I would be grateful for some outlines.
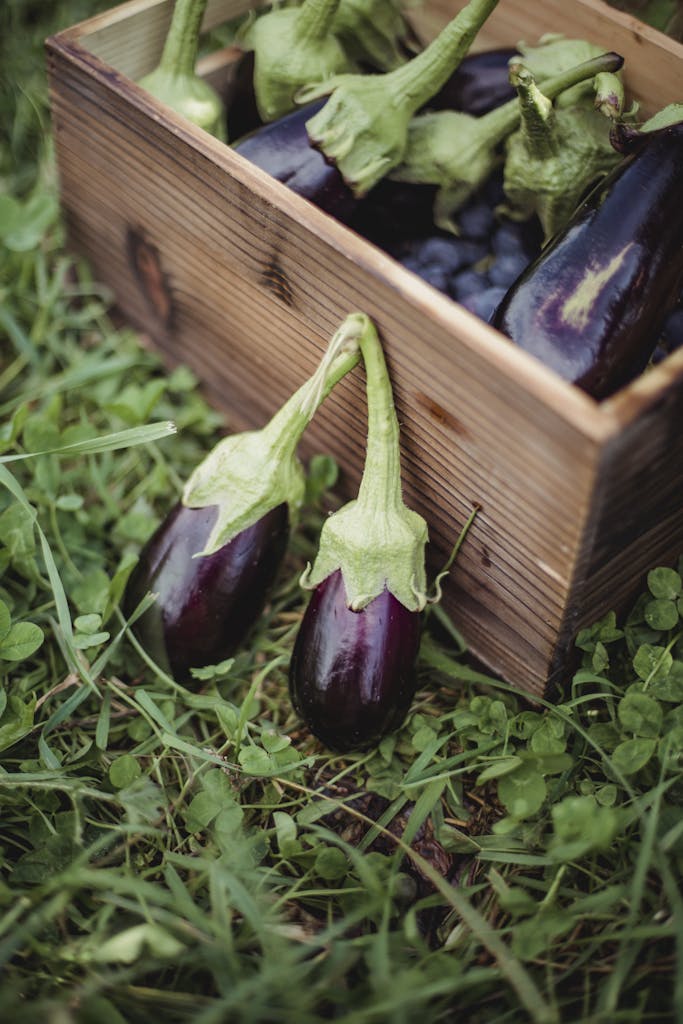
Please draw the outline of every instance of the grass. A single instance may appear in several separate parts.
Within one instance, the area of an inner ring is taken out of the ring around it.
[[[55,199],[40,39],[95,7],[85,1],[33,5],[11,0],[3,6],[0,65],[11,73],[1,90],[0,204],[0,693],[0,1017],[21,1024],[137,1024],[162,1014],[168,1022],[302,1022],[342,1019],[357,1024],[424,1022],[655,1022],[683,1020],[682,796],[683,706],[682,584],[677,555],[643,581],[643,595],[623,621],[610,615],[578,637],[581,665],[557,701],[529,708],[505,684],[476,670],[442,610],[429,614],[420,656],[418,694],[405,726],[368,755],[341,758],[323,750],[300,726],[287,699],[286,667],[303,604],[297,576],[315,548],[321,518],[333,501],[334,468],[324,456],[310,464],[307,509],[268,608],[235,660],[208,672],[194,693],[174,684],[134,642],[118,606],[135,555],[207,448],[229,427],[205,404],[188,369],[168,373],[133,332],[112,326],[107,292],[65,251]]]

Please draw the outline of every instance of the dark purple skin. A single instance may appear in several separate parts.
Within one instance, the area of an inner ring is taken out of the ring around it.
[[[310,144],[305,124],[324,105],[325,98],[305,106],[282,118],[263,126],[237,142],[233,147],[235,151],[332,216],[374,241],[386,241],[399,237],[411,237],[418,232],[423,232],[432,222],[432,212],[435,187],[407,184],[384,179],[363,199],[356,198],[334,165],[328,162],[321,152]]]
[[[304,106],[287,115],[261,127],[238,141],[233,147],[235,151],[293,190],[342,222],[347,222],[356,210],[358,202],[335,166],[327,162],[322,153],[311,145],[305,128],[306,122],[323,106],[325,99]]]
[[[511,58],[519,54],[514,48],[502,48],[468,54],[438,93],[425,105],[432,110],[450,109],[467,113],[479,117],[516,96],[515,88],[510,84],[508,64]]]
[[[415,692],[415,665],[420,641],[420,614],[405,607],[386,589],[360,612],[348,609],[342,574],[337,569],[314,590],[296,639],[289,671],[289,688],[294,707],[314,735],[328,748],[340,752],[367,749],[377,744],[383,736],[399,727],[406,715]]]
[[[243,53],[237,62],[232,80],[230,95],[226,105],[227,137],[232,144],[262,126],[263,122],[258,111],[253,85],[253,76],[255,56],[252,50]]]
[[[135,634],[151,656],[179,682],[185,683],[192,679],[189,669],[218,663],[234,654],[262,610],[286,549],[289,532],[289,517],[286,503],[277,506],[213,554],[194,558],[203,548],[217,516],[217,507],[190,508],[178,503],[146,544],[127,585],[123,605],[125,614],[129,617],[148,591],[159,594],[154,603],[133,626]]]
[[[683,122],[654,132],[644,133],[621,163],[591,191],[564,228],[510,287],[491,320],[494,326],[563,377],[597,398],[604,398],[641,373],[654,351],[665,319],[676,304],[683,282],[683,208],[680,186],[683,175]],[[580,318],[567,316],[567,307],[588,271],[594,276],[594,291]]]
[[[235,151],[320,208],[373,242],[381,246],[422,235],[433,226],[433,204],[436,186],[418,185],[383,179],[362,199],[355,197],[339,172],[310,142],[305,124],[326,103],[326,97],[302,107],[269,124],[261,124],[252,94],[253,54],[247,53],[241,58],[228,113],[228,136]],[[430,102],[429,107],[450,106],[477,115],[504,102],[515,94],[508,82],[507,60],[517,51],[511,49],[491,51],[467,56],[442,91]]]

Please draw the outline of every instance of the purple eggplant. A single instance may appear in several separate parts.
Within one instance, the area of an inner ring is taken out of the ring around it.
[[[301,436],[317,409],[335,385],[359,361],[358,322],[349,316],[333,337],[314,375],[287,400],[263,428],[225,437],[210,451],[187,480],[181,499],[144,548],[128,582],[122,606],[141,642],[160,666],[183,684],[191,679],[191,669],[217,664],[235,652],[262,610],[286,549],[289,533],[305,495],[305,475],[296,453]],[[156,599],[136,620],[135,613],[148,592]]]
[[[237,142],[233,147],[236,152],[326,212],[343,222],[347,222],[356,211],[359,203],[334,165],[328,162],[319,150],[315,149],[310,143],[306,129],[306,122],[323,107],[324,101],[319,101],[301,108],[279,119],[261,127]]]
[[[493,325],[564,378],[597,398],[606,397],[643,371],[654,349],[667,314],[675,307],[683,282],[683,208],[679,187],[683,176],[683,121],[656,130],[624,133],[623,145],[632,150],[583,200],[566,225],[508,290],[493,318]]]
[[[414,185],[382,179],[363,200],[355,197],[334,165],[328,162],[321,152],[310,144],[305,126],[308,119],[323,106],[323,101],[317,101],[258,129],[234,144],[235,151],[341,222],[374,241],[383,243],[398,238],[408,238],[423,233],[431,227],[435,188],[430,185]]]
[[[253,87],[253,75],[255,60],[254,51],[244,51],[236,62],[226,106],[227,133],[230,142],[235,145],[244,137],[260,128],[264,123],[259,112]]]
[[[383,74],[342,74],[300,90],[297,98],[304,103],[329,95],[327,102],[306,124],[309,138],[339,170],[356,197],[363,197],[402,160],[407,144],[409,124],[412,118],[443,86],[465,57],[479,30],[500,0],[470,0],[424,50],[401,66]]]
[[[192,667],[215,664],[233,655],[262,611],[286,549],[289,533],[289,516],[286,502],[277,506],[212,554],[205,557],[193,557],[203,550],[218,513],[217,507],[191,508],[178,502],[144,548],[127,585],[124,612],[130,616],[148,591],[157,594],[155,602],[135,623],[134,630],[142,644],[161,666],[180,682],[190,681]]]
[[[624,61],[620,55],[611,52],[602,54],[544,80],[545,95],[541,96],[528,70],[519,65],[511,65],[511,79],[519,96],[479,117],[461,111],[443,110],[429,111],[414,117],[409,125],[407,143],[401,164],[391,171],[390,177],[399,182],[437,185],[434,207],[434,221],[440,228],[457,231],[456,215],[465,202],[482,187],[502,160],[501,146],[517,129],[524,112],[523,94],[531,83],[554,123],[554,111],[551,100],[580,83],[594,80],[597,74],[620,68]],[[611,158],[615,155],[609,144],[609,121],[594,112],[591,105],[589,113],[602,122],[602,137],[590,121],[589,130],[584,125],[584,112],[580,110],[566,114],[562,132],[556,132],[536,161],[536,178],[540,194],[560,180],[563,192],[570,192],[576,181],[595,180],[594,165],[603,166],[602,148],[608,150]],[[533,211],[525,209],[520,212],[525,219]],[[561,142],[560,155],[551,160]],[[541,155],[550,166],[547,170]]]
[[[386,589],[360,611],[348,609],[342,573],[337,571],[326,578],[314,591],[295,642],[290,672],[292,703],[311,730],[327,747],[341,752],[371,747],[401,723],[408,710],[415,691],[415,668],[420,636],[420,613],[407,608]]]
[[[468,54],[438,93],[429,100],[427,107],[433,110],[449,109],[468,113],[474,116],[481,116],[515,97],[515,90],[509,79],[509,61],[520,54],[513,48],[499,48]]]
[[[399,427],[383,352],[374,326],[366,316],[357,314],[362,330],[358,340],[366,371],[368,426],[365,465],[357,497],[325,520],[314,565],[302,575],[301,585],[314,591],[303,617],[290,664],[289,683],[293,706],[319,740],[338,751],[368,748],[402,723],[415,691],[415,664],[419,647],[420,613],[427,602],[425,563],[427,527],[423,518],[404,504],[401,493]]]

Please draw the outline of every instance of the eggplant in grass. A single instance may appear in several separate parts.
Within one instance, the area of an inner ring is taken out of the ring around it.
[[[510,288],[493,316],[493,325],[564,378],[600,400],[643,372],[655,348],[667,313],[675,306],[683,284],[683,204],[680,199],[683,176],[683,119],[667,125],[668,117],[681,118],[682,108],[675,106],[648,121],[641,132],[621,125],[612,130],[617,145],[627,155],[587,196],[564,227]]]
[[[183,684],[192,680],[191,670],[218,663],[235,653],[262,610],[284,554],[292,524],[304,499],[305,479],[296,451],[300,437],[320,404],[334,386],[358,361],[357,322],[350,318],[338,329],[314,375],[297,391],[261,430],[244,432],[222,439],[189,477],[180,500],[144,548],[128,582],[122,608],[130,618],[148,593],[156,595],[153,604],[133,623],[135,635],[160,667]]]
[[[328,518],[322,527],[317,558],[302,576],[301,585],[313,591],[295,641],[289,676],[292,703],[313,734],[330,748],[339,751],[367,749],[401,724],[410,706],[416,687],[415,666],[419,646],[421,613],[427,601],[425,563],[427,527],[423,518],[404,504],[401,491],[399,427],[383,352],[374,326],[366,316],[357,313],[367,384],[368,426],[366,460],[358,496]]]

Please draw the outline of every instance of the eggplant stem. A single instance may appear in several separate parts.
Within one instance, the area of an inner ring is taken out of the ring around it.
[[[625,92],[623,84],[618,76],[610,72],[601,72],[595,76],[594,84],[595,96],[594,100],[595,108],[604,115],[613,120],[621,117],[623,113],[625,100]]]
[[[514,64],[510,70],[510,79],[518,94],[520,118],[520,129],[527,151],[532,158],[543,160],[556,155],[559,150],[560,144],[556,128],[555,117],[551,100],[540,91],[531,72],[521,64]]]
[[[168,72],[180,75],[190,75],[194,74],[197,57],[200,31],[208,0],[176,0],[171,22],[158,67]]]
[[[450,21],[433,41],[421,52],[406,63],[386,74],[387,87],[391,95],[405,98],[415,111],[424,105],[445,83],[468,51],[478,31],[497,5],[500,0],[472,0]]]
[[[211,554],[280,504],[287,503],[290,523],[294,522],[304,497],[305,487],[304,475],[296,450],[302,435],[316,410],[338,381],[358,363],[361,349],[355,339],[361,314],[352,314],[333,337],[323,358],[324,369],[313,374],[284,404],[263,428],[227,436],[218,443],[192,473],[183,491],[182,502],[189,507],[218,506],[218,515],[201,554]]]
[[[336,15],[340,0],[304,0],[297,17],[297,30],[299,39],[304,41],[324,39],[330,33],[332,23]]]
[[[480,504],[475,504],[472,510],[458,536],[446,562],[441,570],[436,576],[434,582],[434,590],[433,594],[427,596],[427,604],[435,604],[440,602],[442,595],[442,580],[447,577],[454,562],[461,548],[467,534],[481,508]]]
[[[394,405],[392,388],[382,347],[374,330],[367,330],[361,335],[359,342],[366,373],[367,410],[368,420],[365,465],[358,493],[358,503],[366,508],[368,514],[383,515],[387,509],[397,509],[403,505],[401,483],[399,425]]]
[[[325,520],[321,532],[317,556],[312,567],[308,567],[299,581],[304,588],[313,588],[337,570],[341,570],[345,588],[347,607],[359,612],[386,589],[410,611],[421,611],[426,602],[425,549],[428,537],[427,525],[422,516],[407,507],[402,499],[399,426],[393,400],[392,387],[381,343],[373,323],[368,317],[360,315],[364,323],[358,342],[365,366],[368,419],[365,464],[357,496]]]
[[[347,318],[334,335],[318,367],[313,375],[294,396],[301,395],[299,406],[301,414],[310,419],[329,392],[345,373],[346,360],[342,357],[352,357],[352,366],[359,360],[359,341],[362,334],[362,326],[356,314]]]
[[[319,407],[337,383],[358,363],[360,356],[359,340],[362,329],[360,323],[361,314],[351,314],[334,334],[315,372],[285,403],[262,429],[263,438],[282,459],[292,457],[304,431]]]

